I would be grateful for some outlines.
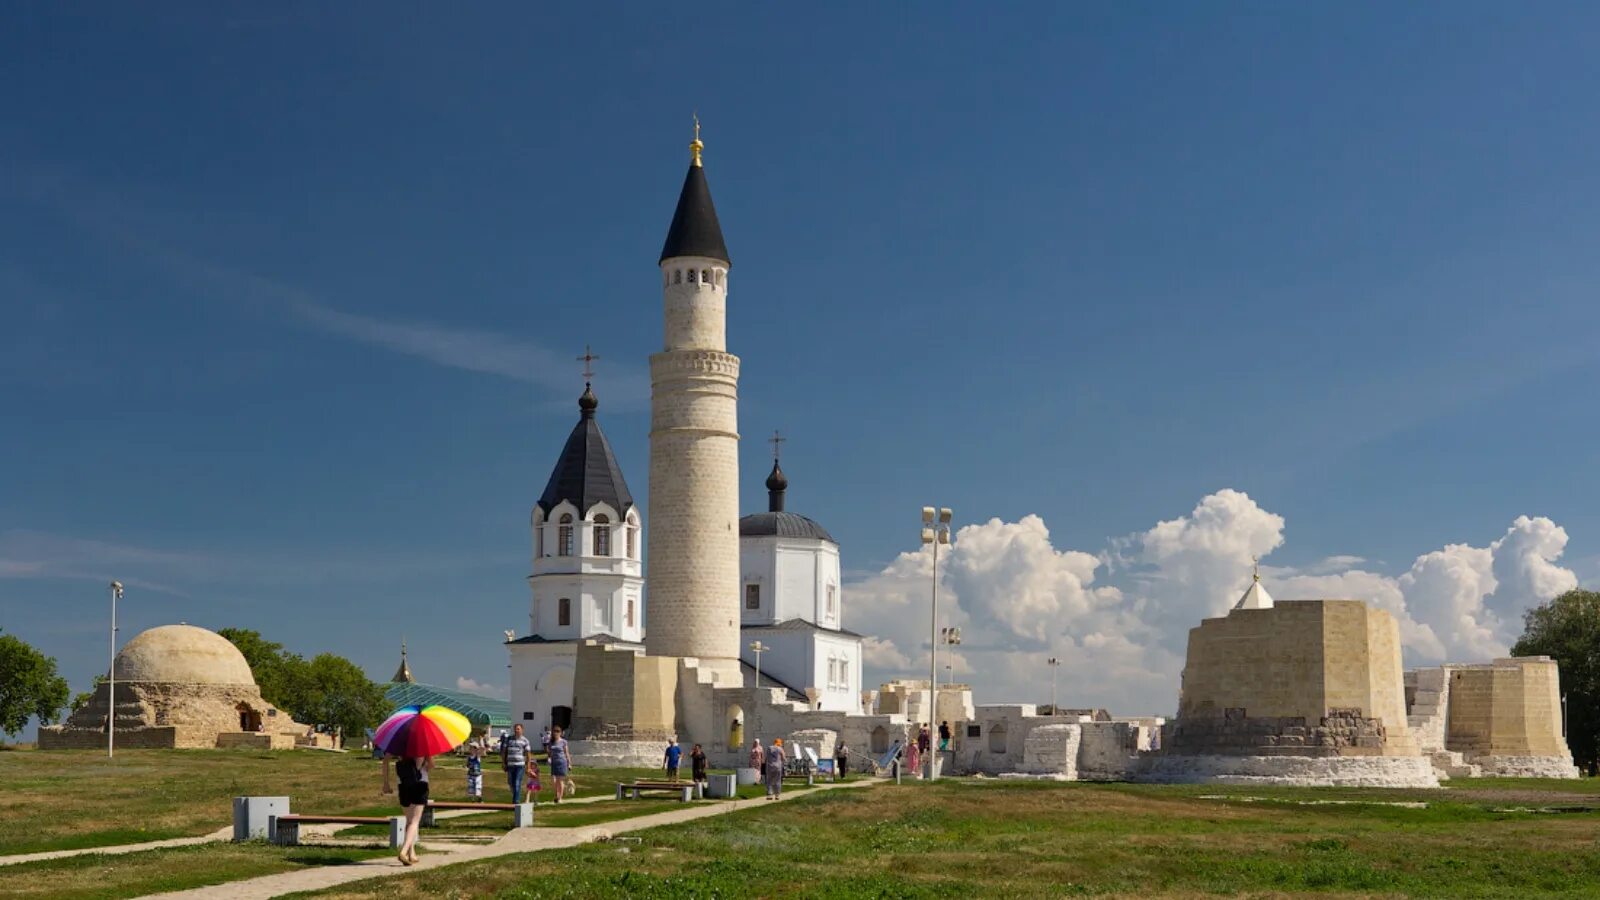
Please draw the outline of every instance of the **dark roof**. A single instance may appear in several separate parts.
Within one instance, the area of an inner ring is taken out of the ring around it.
[[[794,618],[770,625],[742,625],[740,630],[759,631],[791,631],[820,632],[839,635],[846,637],[863,637],[858,633],[841,628],[836,629],[824,627],[800,618]]]
[[[705,257],[731,263],[702,166],[697,161],[689,168],[660,258],[664,260],[675,257],[692,256]]]
[[[642,646],[642,644],[636,644],[621,639],[607,633],[599,633],[585,638],[550,639],[537,634],[532,634],[504,642],[508,644],[551,644],[580,643],[586,641],[592,641],[599,644],[625,644],[633,646]]]
[[[833,543],[837,543],[821,525],[813,520],[795,513],[776,511],[769,511],[745,516],[739,522],[741,536],[770,536],[818,539]]]
[[[580,399],[581,418],[569,436],[537,505],[547,514],[563,501],[571,501],[583,516],[597,503],[608,503],[620,516],[634,503],[613,453],[595,418],[595,410],[598,403],[588,385]]]
[[[771,677],[767,671],[762,671],[759,677],[760,681],[755,687],[781,688],[785,690],[787,700],[794,702],[810,702],[804,693],[781,681]],[[748,673],[754,681],[755,668],[749,663],[741,661],[741,672]]]

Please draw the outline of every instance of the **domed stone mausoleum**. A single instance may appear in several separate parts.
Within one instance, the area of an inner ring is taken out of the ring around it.
[[[290,749],[309,730],[263,699],[244,655],[230,641],[213,631],[185,624],[158,626],[136,636],[123,647],[114,660],[116,746],[131,748],[184,748],[249,747],[263,749]],[[105,747],[109,685],[100,684],[89,703],[71,715],[65,724],[39,728],[39,745],[43,750]]]

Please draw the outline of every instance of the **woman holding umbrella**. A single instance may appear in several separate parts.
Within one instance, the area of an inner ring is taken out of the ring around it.
[[[453,750],[470,736],[471,724],[464,716],[448,708],[436,705],[427,707],[407,706],[391,715],[374,733],[374,745],[384,753],[383,793],[392,793],[389,758],[399,758],[396,768],[400,783],[399,799],[405,815],[405,832],[399,852],[399,861],[409,867],[417,862],[415,847],[420,820],[428,801],[428,774],[432,767],[432,757]]]

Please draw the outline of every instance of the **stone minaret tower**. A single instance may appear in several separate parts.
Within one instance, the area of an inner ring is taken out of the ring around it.
[[[730,261],[702,166],[697,122],[691,162],[659,261],[664,291],[664,351],[650,357],[652,388],[649,496],[646,649],[649,656],[699,657],[703,669],[730,683],[738,682],[740,561],[738,479],[737,384],[740,360],[726,351],[725,306]]]

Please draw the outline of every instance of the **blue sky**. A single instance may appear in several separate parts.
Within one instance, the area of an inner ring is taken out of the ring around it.
[[[963,524],[1043,522],[1051,549],[1096,557],[1094,579],[1146,627],[1179,610],[1155,644],[1170,645],[1214,600],[1236,586],[1161,568],[1155,524],[1199,520],[1202,501],[1230,488],[1282,522],[1265,563],[1284,581],[1354,568],[1400,586],[1420,555],[1462,544],[1485,549],[1525,514],[1561,529],[1564,555],[1534,554],[1585,584],[1600,580],[1599,425],[1591,410],[1600,361],[1600,184],[1592,5],[1326,6],[1149,4],[869,5],[750,10],[743,5],[407,8],[387,4],[17,8],[0,40],[0,623],[55,656],[78,690],[104,665],[105,579],[128,581],[123,633],[171,621],[254,627],[306,654],[332,649],[387,677],[404,633],[420,678],[506,684],[502,629],[526,630],[527,514],[576,415],[579,353],[595,346],[602,421],[637,497],[646,496],[647,355],[660,346],[659,249],[686,164],[691,111],[703,119],[707,171],[732,254],[729,348],[742,357],[743,508],[761,508],[771,429],[783,428],[791,507],[824,522],[861,587],[846,615],[861,628],[910,630],[927,615],[873,588],[913,545],[917,507],[940,502]],[[1175,681],[1125,693],[1083,670],[1080,699],[1163,704]],[[959,593],[974,618],[1031,589],[1003,580]],[[1031,660],[1039,642],[1004,628],[971,652]],[[1537,601],[1538,577],[1516,599],[1497,568],[1502,615]],[[1041,610],[1068,617],[1059,587],[1044,586]],[[1233,550],[1199,568],[1239,569]],[[1064,637],[1090,661],[1090,638]]]

